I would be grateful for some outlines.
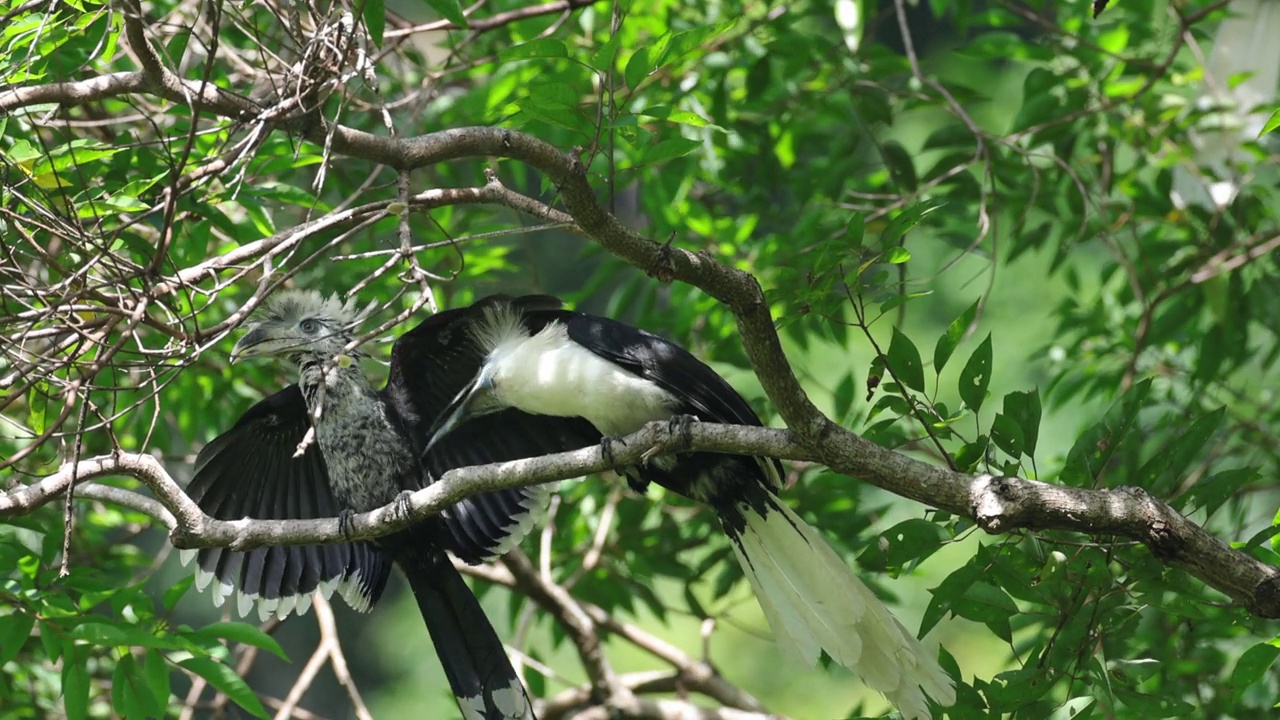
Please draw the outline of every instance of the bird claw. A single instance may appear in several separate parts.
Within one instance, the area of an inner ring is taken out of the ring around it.
[[[613,447],[614,443],[625,447],[626,443],[621,437],[607,436],[602,436],[600,443],[602,456],[606,463],[612,466],[616,465],[616,458],[613,451]]]
[[[411,500],[414,491],[404,490],[398,494],[394,500],[394,510],[397,515],[405,519],[411,518],[413,510]]]
[[[668,422],[668,432],[673,438],[678,436],[682,445],[687,448],[692,442],[692,424],[699,421],[696,417],[687,414],[680,414],[672,417]]]
[[[352,541],[351,530],[351,526],[352,520],[356,513],[349,508],[344,508],[338,513],[339,531],[348,542]]]

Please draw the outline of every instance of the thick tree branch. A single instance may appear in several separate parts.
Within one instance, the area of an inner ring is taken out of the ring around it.
[[[868,479],[893,492],[975,520],[990,533],[1048,529],[1120,536],[1144,543],[1162,561],[1184,569],[1256,615],[1280,619],[1280,570],[1234,549],[1151,495],[1134,488],[1099,489],[1075,488],[1017,478],[966,475],[930,465],[880,447],[846,431],[832,433],[820,458],[790,430],[695,423],[683,431],[658,421],[614,444],[613,455],[616,466],[640,463],[651,454],[694,450],[765,455],[787,459],[826,462],[833,471]],[[247,549],[259,546],[343,541],[338,519],[217,521],[201,513],[154,457],[124,454],[83,460],[73,473],[81,481],[113,475],[135,476],[152,490],[157,500],[141,497],[126,505],[155,516],[157,501],[172,516],[163,517],[175,546]],[[576,477],[611,469],[598,446],[549,456],[452,470],[434,484],[409,496],[407,515],[395,503],[352,518],[349,528],[353,538],[371,538],[397,531],[474,493]],[[24,515],[57,498],[73,477],[71,465],[35,483],[0,494],[0,516]],[[111,487],[109,495],[93,491],[81,495],[119,502],[126,492]]]

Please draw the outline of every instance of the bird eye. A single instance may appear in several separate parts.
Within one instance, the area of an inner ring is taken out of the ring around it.
[[[309,335],[316,334],[319,330],[319,324],[316,320],[308,318],[303,320],[300,324],[300,327],[303,332]]]

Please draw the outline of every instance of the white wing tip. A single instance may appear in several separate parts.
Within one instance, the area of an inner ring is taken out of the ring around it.
[[[338,586],[338,591],[350,607],[359,612],[365,613],[371,609],[373,604],[371,598],[363,591],[360,572],[357,570],[346,576]]]

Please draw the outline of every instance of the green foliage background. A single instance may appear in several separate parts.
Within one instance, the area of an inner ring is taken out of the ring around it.
[[[326,89],[318,114],[351,127],[384,134],[383,106],[400,136],[475,124],[515,128],[583,156],[601,196],[633,228],[756,274],[805,389],[835,420],[877,442],[973,472],[1007,473],[1080,487],[1142,487],[1274,565],[1278,409],[1270,370],[1280,347],[1280,278],[1272,252],[1251,252],[1277,235],[1274,145],[1250,143],[1253,180],[1226,211],[1173,207],[1168,196],[1175,167],[1197,172],[1191,132],[1211,114],[1193,103],[1203,49],[1224,8],[1146,0],[1117,2],[1093,20],[1087,3],[943,0],[907,7],[865,2],[599,2],[478,31],[396,34],[412,24],[458,15],[456,2],[361,4],[377,66]],[[791,501],[888,596],[909,628],[923,624],[953,657],[964,683],[953,717],[1265,717],[1280,696],[1275,630],[1130,541],[1048,532],[986,537],[964,518],[934,512],[816,467],[798,467]],[[258,127],[138,93],[60,109],[50,103],[0,116],[0,231],[5,239],[5,335],[37,331],[21,315],[82,280],[103,292],[79,315],[86,323],[121,297],[145,297],[147,282],[89,262],[106,254],[168,275],[349,204],[396,198],[395,173],[364,160],[335,156],[318,182],[325,149],[277,128],[242,146]],[[171,561],[156,522],[141,514],[87,501],[77,506],[68,577],[59,577],[63,512],[53,505],[0,525],[0,716],[13,717],[177,716],[193,672],[251,712],[261,710],[253,691],[282,694],[314,641],[308,620],[293,620],[273,637],[245,624],[222,624]],[[66,391],[104,351],[100,345],[56,349],[38,370],[5,380],[0,445],[15,482],[50,473],[75,452],[152,451],[181,479],[195,451],[288,377],[267,364],[228,366],[228,319],[264,279],[341,292],[373,277],[359,294],[407,309],[421,294],[401,279],[395,216],[312,235],[265,266],[193,281],[193,289],[158,300],[141,325],[90,379],[89,412],[61,416]],[[885,704],[841,671],[779,670],[763,620],[709,514],[656,492],[622,500],[602,564],[577,580],[572,592],[700,654],[699,619],[718,617],[710,655],[723,674],[777,711],[802,719],[881,713]],[[731,315],[696,288],[658,283],[578,236],[501,207],[455,204],[412,215],[412,239],[441,306],[456,306],[493,292],[548,292],[676,339],[716,366],[770,419],[773,414],[746,362]],[[0,3],[0,99],[10,89],[137,69],[122,37],[123,13],[93,0],[66,0],[53,9],[9,0]],[[268,6],[158,1],[145,7],[151,41],[170,67],[246,96],[264,90],[241,65],[283,67],[254,50],[266,46],[288,59],[304,51]],[[353,666],[376,717],[448,716],[453,708],[412,602],[399,587],[369,620],[339,609]],[[533,693],[546,696],[584,678],[562,633],[521,598],[492,590],[484,598],[501,630],[529,623],[527,650],[563,677],[530,676]],[[558,578],[574,576],[616,482],[593,479],[566,488],[547,546]],[[411,190],[482,186],[490,169],[509,187],[555,205],[555,188],[521,163],[459,160],[412,173]],[[263,657],[245,684],[220,638],[289,654],[292,665]],[[652,669],[652,659],[620,643],[610,647],[620,670]],[[470,16],[472,24],[531,3],[494,0]],[[333,709],[342,695],[317,687],[304,706]],[[215,49],[207,25],[215,6],[223,15]],[[900,11],[911,25],[909,54],[897,25]],[[19,367],[6,352],[0,376]]]

